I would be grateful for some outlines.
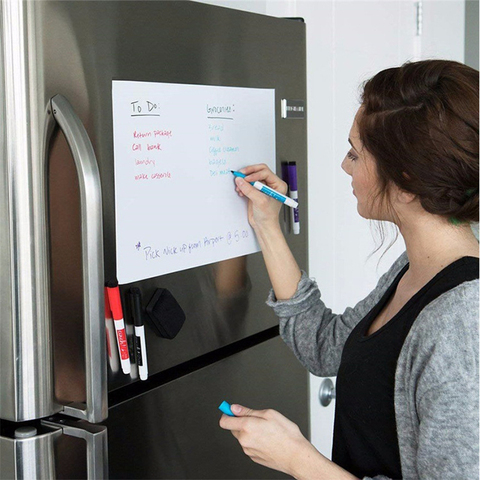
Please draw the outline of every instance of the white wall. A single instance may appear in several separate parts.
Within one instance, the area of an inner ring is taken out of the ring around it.
[[[381,275],[404,249],[403,241],[399,239],[378,264],[383,249],[368,259],[375,246],[371,223],[358,216],[348,176],[341,170],[340,165],[348,149],[347,139],[352,120],[358,107],[359,84],[384,68],[399,65],[408,60],[431,57],[445,58],[464,61],[464,0],[423,0],[423,31],[421,39],[416,38],[416,3],[412,0],[255,0],[207,0],[203,2],[282,17],[304,17],[307,27],[307,62],[309,205],[309,272],[319,283],[325,303],[336,312],[341,312],[348,306],[353,305],[373,289]],[[330,456],[333,425],[334,402],[327,408],[320,406],[317,399],[318,389],[322,379],[310,376],[311,438],[314,445],[325,455]]]

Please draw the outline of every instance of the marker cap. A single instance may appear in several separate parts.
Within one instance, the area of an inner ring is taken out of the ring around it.
[[[296,162],[288,162],[287,166],[288,174],[288,182],[290,191],[296,191],[298,190],[297,183],[297,171]]]
[[[231,407],[229,403],[225,401],[223,401],[218,408],[225,414],[229,416],[235,416],[231,410]]]
[[[111,281],[107,283],[107,290],[110,307],[114,320],[118,320],[123,319],[123,314],[120,293],[117,281]]]
[[[141,293],[140,289],[136,287],[132,287],[129,291],[131,298],[131,304],[133,320],[135,326],[143,326],[142,316],[141,301]]]
[[[104,298],[105,318],[108,319],[112,319],[112,314],[110,306],[109,301],[108,291],[106,287],[104,289]]]

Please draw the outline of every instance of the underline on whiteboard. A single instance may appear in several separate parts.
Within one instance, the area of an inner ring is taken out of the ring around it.
[[[227,117],[206,117],[209,119],[220,119],[229,120],[233,120],[233,118]]]
[[[160,116],[160,114],[134,114],[136,115],[131,115],[132,117],[145,116]]]

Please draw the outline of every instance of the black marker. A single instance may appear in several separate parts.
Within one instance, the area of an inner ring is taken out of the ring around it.
[[[145,336],[145,331],[142,317],[141,302],[141,293],[139,288],[134,288],[134,287],[129,290],[131,301],[131,307],[135,330],[134,337],[135,352],[136,362],[138,367],[140,379],[145,381],[148,377],[148,371],[147,356]]]

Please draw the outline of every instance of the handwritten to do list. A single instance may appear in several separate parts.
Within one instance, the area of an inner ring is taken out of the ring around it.
[[[256,252],[259,248],[253,231],[248,223],[246,199],[237,195],[231,170],[237,170],[249,164],[266,163],[275,172],[275,97],[273,89],[263,89],[122,81],[112,81],[113,107],[117,275],[119,283],[124,284]]]

